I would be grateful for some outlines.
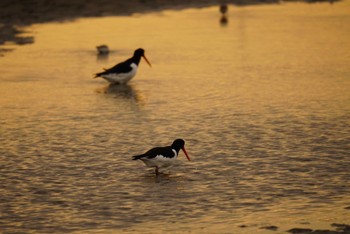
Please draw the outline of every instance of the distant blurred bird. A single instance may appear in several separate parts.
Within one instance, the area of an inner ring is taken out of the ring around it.
[[[96,48],[99,54],[108,54],[109,53],[109,49],[107,45],[99,45],[101,46],[96,46]]]
[[[220,11],[222,14],[226,14],[228,10],[228,6],[225,4],[221,4],[220,7]]]
[[[133,160],[139,160],[139,159],[145,163],[147,167],[153,167],[155,168],[155,172],[158,176],[159,172],[159,168],[164,167],[169,167],[173,165],[179,153],[179,150],[182,149],[186,156],[189,162],[191,160],[190,159],[185,149],[184,144],[185,146],[185,141],[182,139],[176,139],[172,144],[171,146],[161,147],[156,147],[149,150],[143,154],[135,156],[132,157]]]
[[[143,57],[150,67],[151,67],[151,65],[144,53],[144,49],[140,48],[136,50],[135,49],[133,56],[125,61],[118,64],[113,67],[108,69],[104,69],[105,71],[98,73],[96,73],[94,78],[101,77],[114,84],[124,84],[131,80],[136,74],[141,57]]]
[[[226,26],[228,23],[228,19],[226,14],[228,10],[228,6],[225,4],[221,4],[219,9],[220,9],[221,14],[222,12],[222,17],[220,19],[220,23],[222,26]]]

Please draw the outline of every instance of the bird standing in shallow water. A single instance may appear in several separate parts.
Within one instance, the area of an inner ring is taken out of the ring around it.
[[[157,176],[159,173],[159,168],[169,167],[173,165],[174,164],[179,153],[179,150],[182,149],[186,156],[189,162],[191,160],[190,159],[185,149],[184,144],[185,146],[185,141],[182,139],[176,139],[172,144],[171,146],[161,147],[156,147],[151,149],[145,153],[140,155],[134,156],[132,158],[133,160],[137,160],[139,159],[143,161],[148,167],[155,167],[155,172]]]
[[[151,66],[150,62],[148,60],[145,55],[144,50],[145,49],[140,48],[136,50],[135,49],[133,56],[125,61],[118,64],[111,68],[107,69],[106,68],[104,72],[96,73],[94,78],[101,77],[114,84],[124,84],[131,80],[136,74],[141,57],[145,59],[149,66]]]

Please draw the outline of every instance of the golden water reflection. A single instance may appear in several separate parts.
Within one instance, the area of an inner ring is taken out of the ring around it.
[[[1,202],[5,204],[1,211],[6,231],[27,232],[33,231],[48,232],[143,232],[270,233],[261,227],[275,225],[281,232],[296,227],[319,229],[331,229],[331,223],[349,223],[349,163],[350,69],[349,27],[350,23],[349,0],[334,4],[304,4],[300,3],[243,7],[230,6],[229,22],[224,28],[219,24],[220,16],[217,7],[171,11],[128,17],[110,17],[82,19],[72,22],[35,25],[30,28],[35,34],[35,44],[18,48],[1,59],[0,95],[1,149]],[[158,180],[142,165],[130,160],[131,156],[154,146],[167,144],[179,136],[185,139],[193,163],[183,162]],[[143,47],[152,63],[152,69],[141,61],[137,76],[127,86],[109,86],[103,79],[93,79],[93,74],[131,56],[134,49]],[[95,45],[107,44],[112,52],[103,59],[98,57]]]

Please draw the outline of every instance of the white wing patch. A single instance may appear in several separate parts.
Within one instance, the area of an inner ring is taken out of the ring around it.
[[[177,158],[178,155],[175,149],[172,149],[172,150],[174,153],[174,158]]]
[[[172,150],[174,154],[174,156],[170,158],[168,157],[166,157],[162,155],[158,155],[153,159],[158,160],[171,160],[176,159],[178,155],[177,154],[176,150],[172,149]]]

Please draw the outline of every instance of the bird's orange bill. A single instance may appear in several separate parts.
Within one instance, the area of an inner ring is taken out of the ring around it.
[[[184,147],[182,149],[186,156],[189,162],[190,161],[191,161]]]
[[[143,57],[146,62],[147,62],[150,67],[152,67],[150,63],[146,57],[145,55],[141,56]]]

